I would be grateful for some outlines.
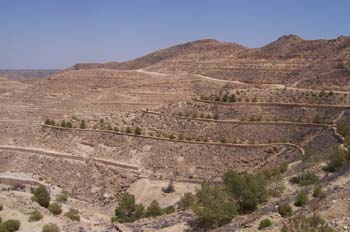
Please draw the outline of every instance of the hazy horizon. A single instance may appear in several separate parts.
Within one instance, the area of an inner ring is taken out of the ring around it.
[[[347,24],[350,20],[350,16],[347,12],[350,6],[350,2],[343,0],[335,2],[325,1],[279,1],[275,0],[267,1],[231,1],[225,0],[213,1],[207,0],[202,2],[181,0],[174,2],[167,2],[159,0],[141,1],[95,1],[69,0],[54,1],[34,0],[25,2],[17,0],[0,0],[1,6],[0,11],[2,35],[0,39],[0,69],[61,69],[69,67],[76,63],[95,62],[123,61],[130,60],[154,51],[190,41],[210,38],[221,41],[234,42],[251,48],[263,46],[286,34],[295,34],[305,39],[327,39],[336,38],[341,35],[349,35],[350,31]]]

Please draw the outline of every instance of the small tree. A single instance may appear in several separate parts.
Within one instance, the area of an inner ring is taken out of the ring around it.
[[[135,132],[136,135],[141,135],[142,132],[140,127],[136,127]]]
[[[198,199],[192,208],[194,213],[197,215],[198,219],[199,225],[203,227],[221,226],[230,222],[234,216],[236,216],[238,212],[236,200],[226,191],[223,187],[211,186],[205,184],[196,194],[197,199]]]
[[[178,203],[177,208],[180,210],[186,210],[192,207],[195,201],[195,197],[192,193],[188,192],[183,195]]]
[[[86,129],[85,120],[82,120],[80,124],[80,129]]]
[[[61,123],[61,127],[65,128],[66,127],[66,123],[64,119]]]
[[[115,217],[111,220],[116,221],[122,223],[126,223],[135,221],[143,217],[144,212],[144,208],[142,205],[138,204],[135,203],[135,198],[134,196],[127,193],[125,194],[124,194],[119,202],[119,203],[115,210]]]
[[[68,128],[72,128],[72,124],[69,120],[66,124],[67,129]]]
[[[49,206],[50,200],[50,195],[47,190],[46,187],[42,186],[39,186],[34,192],[33,200],[37,202],[43,207],[47,208]]]
[[[147,208],[145,214],[146,217],[154,217],[159,216],[163,214],[162,209],[160,207],[158,202],[154,200],[155,201],[152,201],[150,205]]]

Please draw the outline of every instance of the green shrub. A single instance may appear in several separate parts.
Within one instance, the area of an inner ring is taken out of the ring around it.
[[[56,224],[50,223],[51,224],[47,224],[43,226],[42,231],[43,232],[60,232],[60,230],[58,226]]]
[[[66,127],[66,123],[64,119],[61,123],[61,127],[65,127],[64,128]]]
[[[198,224],[203,227],[221,226],[230,222],[233,217],[237,215],[238,211],[237,201],[233,198],[231,194],[226,191],[224,187],[220,186],[211,186],[204,184],[201,189],[197,192],[196,196],[198,200],[195,203],[192,208],[193,212],[197,215],[198,219]]]
[[[278,212],[282,217],[287,218],[285,217],[289,217],[293,214],[293,210],[292,207],[288,204],[280,204],[278,207]]]
[[[151,202],[151,203],[147,208],[145,212],[145,217],[154,217],[159,216],[163,214],[162,209],[160,207],[158,202],[154,200],[154,201]]]
[[[29,218],[29,222],[33,222],[40,221],[43,217],[43,215],[37,210],[35,210],[31,212]]]
[[[136,126],[135,133],[137,135],[141,135],[142,131],[141,132],[141,128],[137,127]]]
[[[115,217],[111,220],[116,221],[122,223],[126,223],[135,221],[143,217],[144,212],[144,208],[142,205],[138,204],[135,203],[135,197],[132,195],[125,193],[127,194],[124,194],[119,202],[119,203],[115,210]]]
[[[83,119],[80,124],[80,129],[86,129],[85,121]]]
[[[57,203],[52,203],[54,204],[51,204],[48,206],[48,210],[54,215],[60,215],[62,213],[62,209],[60,205]]]
[[[272,226],[272,222],[268,219],[264,219],[262,220],[261,220],[258,228],[259,230]]]
[[[332,154],[328,163],[326,167],[324,167],[324,170],[330,172],[335,172],[341,169],[349,160],[349,156],[345,151],[338,149],[337,151]]]
[[[291,178],[290,181],[292,183],[302,185],[302,186],[314,184],[318,182],[319,182],[319,178],[314,172],[310,171],[307,171],[303,172],[299,175]]]
[[[240,175],[232,171],[228,171],[224,176],[224,183],[228,190],[232,195],[238,201],[240,212],[249,212],[255,210],[258,204],[266,201],[268,196],[267,183],[265,176],[260,174],[254,175],[247,174],[243,175]]]
[[[294,204],[294,205],[298,207],[302,207],[306,205],[308,201],[308,197],[306,192],[302,191],[298,193],[296,200]]]
[[[46,119],[44,124],[47,125],[51,125],[51,120],[50,119]]]
[[[15,220],[9,219],[11,220],[8,220],[4,222],[0,225],[0,232],[14,232],[18,230],[19,230],[20,226],[20,221],[16,220]]]
[[[127,127],[126,129],[126,133],[131,133],[132,132],[130,127]]]
[[[33,200],[37,202],[43,207],[47,208],[49,206],[50,200],[50,195],[47,190],[46,187],[42,186],[40,186],[34,191],[34,195]]]
[[[57,202],[66,203],[68,200],[69,196],[68,192],[64,191],[61,192],[61,193],[56,196],[56,200]]]
[[[72,128],[72,123],[71,122],[67,122],[66,125],[67,128]]]
[[[3,209],[3,206],[0,202],[0,211],[4,210]]]
[[[70,220],[75,221],[80,221],[80,217],[79,212],[78,210],[74,209],[71,208],[69,211],[64,214],[64,216],[68,217]]]
[[[192,193],[188,192],[184,194],[181,198],[177,205],[177,208],[180,210],[186,210],[192,207],[195,201],[195,197]]]

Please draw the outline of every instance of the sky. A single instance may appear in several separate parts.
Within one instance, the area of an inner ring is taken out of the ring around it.
[[[69,67],[76,63],[91,62],[126,61],[166,47],[194,40],[210,38],[222,41],[236,42],[248,47],[260,47],[275,40],[283,34],[296,34],[305,39],[326,39],[335,38],[341,35],[350,35],[350,0],[344,0],[168,0],[0,0],[0,69],[59,69]]]

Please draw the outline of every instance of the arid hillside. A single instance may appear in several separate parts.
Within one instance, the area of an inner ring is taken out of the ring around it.
[[[350,38],[343,36],[330,40],[306,40],[294,35],[286,35],[273,42],[260,48],[250,49],[234,43],[221,42],[214,40],[203,40],[195,41],[179,45],[155,52],[131,61],[120,63],[110,63],[104,64],[84,65],[80,64],[73,66],[73,69],[79,69],[96,67],[126,70],[134,69],[142,69],[159,72],[168,73],[179,73],[184,72],[201,74],[220,79],[231,80],[238,80],[243,82],[256,83],[275,83],[302,88],[333,89],[347,89],[349,85],[350,70]]]

